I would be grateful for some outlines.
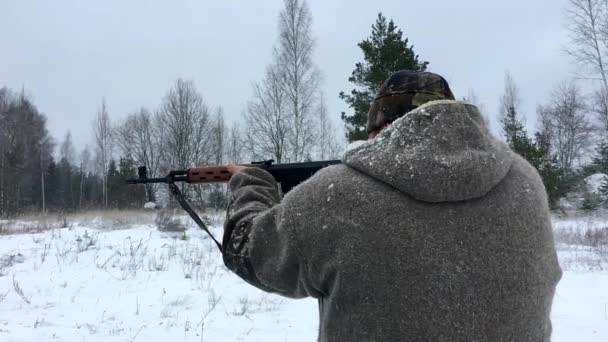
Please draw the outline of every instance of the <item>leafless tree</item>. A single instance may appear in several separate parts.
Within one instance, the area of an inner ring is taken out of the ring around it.
[[[302,0],[284,0],[284,7],[279,15],[279,41],[275,52],[279,73],[287,100],[286,107],[291,123],[292,133],[289,137],[290,149],[290,159],[295,162],[301,161],[310,155],[310,151],[313,144],[314,122],[313,112],[315,108],[316,95],[319,89],[320,72],[313,62],[312,57],[314,42],[312,35],[312,15],[306,2]]]
[[[243,162],[243,140],[242,133],[237,122],[233,124],[228,135],[226,150],[226,158],[228,163],[239,163]]]
[[[203,165],[212,160],[212,149],[211,124],[208,107],[203,100],[202,96],[197,90],[193,82],[178,79],[174,85],[169,89],[162,102],[158,119],[163,131],[161,150],[161,156],[164,172],[171,168],[186,169],[195,165]]]
[[[608,136],[608,92],[601,88],[592,93],[592,100],[590,110],[594,113],[597,120],[602,131],[604,136]]]
[[[54,146],[46,128],[46,116],[40,112],[23,90],[17,96],[8,89],[2,88],[0,93],[0,216],[13,215],[20,211],[41,205],[45,209],[43,192],[45,167],[51,157]]]
[[[487,125],[491,124],[488,116],[485,110],[485,106],[484,105],[479,98],[477,94],[473,88],[470,88],[467,93],[467,95],[463,97],[463,101],[464,101],[473,105],[479,110],[486,124]]]
[[[504,92],[500,100],[499,114],[501,120],[508,116],[510,112],[520,113],[521,100],[518,87],[509,71],[506,71],[504,81]],[[525,118],[519,118],[522,120]]]
[[[5,213],[5,203],[7,203],[7,191],[6,180],[8,172],[6,153],[8,148],[9,138],[7,126],[5,123],[7,120],[7,115],[11,100],[9,91],[5,86],[0,89],[0,217]]]
[[[79,167],[80,178],[79,191],[79,210],[82,210],[82,206],[84,194],[84,189],[85,181],[87,174],[90,170],[91,157],[91,153],[88,144],[83,149],[80,154]]]
[[[95,141],[95,148],[96,162],[102,181],[102,197],[104,206],[107,207],[108,203],[108,193],[107,176],[109,164],[112,156],[114,146],[113,141],[113,134],[111,122],[108,113],[105,99],[102,99],[101,107],[100,108],[93,123],[93,133]]]
[[[508,70],[505,74],[504,87],[504,93],[500,99],[499,116],[499,121],[501,125],[503,135],[508,143],[511,143],[521,137],[525,132],[525,116],[520,113],[521,100],[519,94],[519,89]]]
[[[54,149],[53,143],[51,137],[46,137],[41,139],[39,143],[38,153],[39,163],[40,163],[39,167],[41,190],[41,198],[42,212],[46,214],[46,178],[47,168],[52,158],[50,151]]]
[[[115,129],[116,143],[123,156],[129,158],[137,165],[145,165],[151,177],[158,176],[160,163],[160,153],[159,151],[161,142],[159,139],[160,135],[158,131],[163,129],[156,122],[152,114],[146,108],[143,107],[127,116]],[[154,202],[157,187],[152,184],[148,184],[145,186],[148,201]]]
[[[321,93],[316,110],[318,117],[318,134],[317,138],[318,156],[320,160],[334,159],[339,157],[341,150],[340,145],[337,140],[338,134],[336,134],[335,126],[334,126],[329,117],[327,107],[323,96]]]
[[[160,127],[157,138],[160,143],[160,172],[165,173],[173,169],[186,169],[196,165],[207,165],[213,161],[213,147],[212,124],[208,107],[192,81],[178,79],[168,91],[163,99],[159,111],[156,116]],[[184,195],[197,200],[200,206],[204,202],[203,193],[199,187],[189,187],[184,182],[180,186]]]
[[[594,129],[588,117],[588,109],[580,89],[573,80],[561,84],[555,88],[551,95],[550,103],[548,105],[539,107],[538,112],[543,132],[547,133],[551,142],[551,145],[558,159],[559,166],[566,170],[572,170],[576,162],[579,161],[590,148],[592,143]]]
[[[215,119],[214,119],[212,132],[213,136],[213,152],[215,159],[215,164],[218,165],[223,164],[225,158],[226,150],[226,143],[227,137],[224,117],[223,110],[220,106],[216,113]]]
[[[596,75],[597,75],[602,82],[602,87],[606,92],[608,89],[608,77],[606,67],[606,49],[608,46],[608,11],[606,0],[570,0],[566,10],[567,18],[567,27],[570,33],[570,42],[566,51]]]
[[[282,84],[281,77],[275,65],[267,67],[265,78],[261,83],[254,86],[254,98],[248,103],[245,118],[247,127],[246,136],[248,149],[253,158],[271,156],[278,163],[282,162],[286,154],[288,148],[287,143],[288,136],[290,132],[290,124],[288,120],[287,107],[287,98]]]
[[[68,131],[65,136],[63,141],[61,144],[59,152],[59,156],[60,160],[64,160],[68,162],[71,166],[75,164],[75,154],[76,154],[74,146],[72,141],[72,137],[71,132]]]

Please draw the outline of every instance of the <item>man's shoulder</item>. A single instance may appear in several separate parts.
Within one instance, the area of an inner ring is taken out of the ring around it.
[[[344,164],[339,164],[326,167],[318,171],[311,177],[296,188],[302,188],[310,190],[324,190],[328,188],[341,187],[348,188],[360,186],[366,182],[374,181],[374,180],[360,172]]]
[[[528,207],[538,211],[542,208],[547,211],[547,196],[545,187],[541,177],[537,169],[521,156],[513,152],[513,162],[509,171],[505,178],[497,187],[500,193],[504,196],[508,196],[509,199],[518,203],[523,207]]]

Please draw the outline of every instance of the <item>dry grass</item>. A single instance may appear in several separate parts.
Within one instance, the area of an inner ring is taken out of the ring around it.
[[[80,226],[93,228],[101,230],[111,230],[126,229],[136,225],[144,224],[146,225],[154,223],[155,212],[143,210],[94,210],[75,213],[32,213],[23,215],[13,220],[6,220],[0,221],[0,235],[13,234],[23,234],[43,232],[54,229],[67,228]]]
[[[159,231],[164,232],[184,232],[186,229],[185,225],[182,222],[179,217],[176,217],[176,211],[168,209],[162,209],[158,211],[157,210],[154,221],[156,226]]]
[[[600,221],[591,220],[586,222],[582,222],[572,225],[565,225],[554,229],[554,235],[557,248],[563,253],[560,253],[560,265],[565,269],[604,270],[608,267],[608,228]]]
[[[555,229],[554,234],[556,242],[568,245],[577,245],[595,247],[604,246],[608,245],[608,227],[596,228],[591,228],[584,230],[565,227],[563,228]]]

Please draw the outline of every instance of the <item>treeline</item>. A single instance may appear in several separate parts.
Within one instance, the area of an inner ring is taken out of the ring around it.
[[[158,105],[135,108],[122,120],[111,120],[106,100],[102,100],[92,123],[91,144],[75,149],[69,131],[60,142],[54,141],[46,129],[46,118],[25,94],[5,88],[0,89],[0,216],[10,216],[26,211],[71,210],[140,207],[146,202],[170,203],[163,186],[127,186],[123,180],[136,175],[136,166],[147,165],[150,177],[164,176],[169,170],[184,169],[197,165],[226,164],[271,159],[281,163],[339,158],[345,137],[350,141],[368,138],[365,129],[367,111],[379,87],[392,72],[402,69],[425,71],[430,63],[419,57],[403,33],[394,22],[379,14],[369,36],[358,43],[364,59],[355,65],[349,80],[355,89],[338,94],[351,110],[341,114],[346,134],[338,133],[330,119],[321,85],[322,74],[313,59],[315,41],[312,32],[312,15],[304,0],[284,0],[284,6],[279,15],[278,38],[263,78],[253,85],[253,97],[247,103],[240,121],[228,126],[221,106],[210,106],[192,81],[180,79],[170,86]],[[578,64],[589,69],[592,79],[597,79],[600,86],[589,94],[582,93],[579,80],[568,80],[556,86],[547,102],[538,106],[537,117],[539,123],[533,133],[526,130],[526,115],[520,109],[521,99],[517,85],[509,73],[505,78],[505,91],[496,114],[504,138],[514,151],[520,154],[536,167],[544,181],[552,208],[560,208],[560,199],[577,190],[585,189],[582,180],[588,175],[608,172],[608,76],[606,69],[608,50],[608,31],[603,29],[608,23],[607,0],[588,1],[570,0],[568,10],[571,15],[569,23],[573,40],[569,46]],[[182,191],[199,210],[211,207],[222,208],[226,203],[222,186],[189,186],[184,183]],[[608,180],[604,180],[603,192],[593,194],[583,191],[585,198],[579,206],[585,210],[608,204]],[[471,89],[463,99],[477,105],[489,115]]]
[[[341,133],[337,133],[329,117],[321,87],[321,72],[313,61],[314,41],[312,34],[312,16],[306,2],[299,0],[285,0],[279,19],[279,38],[273,50],[274,59],[267,68],[266,78],[254,85],[252,99],[248,102],[243,117],[244,129],[237,123],[227,127],[222,106],[213,107],[207,103],[192,81],[179,79],[171,86],[157,107],[140,106],[122,120],[112,121],[106,101],[102,100],[92,123],[92,142],[78,150],[74,146],[69,131],[60,143],[48,135],[45,117],[23,91],[17,94],[8,88],[1,88],[0,104],[0,216],[11,216],[27,211],[80,210],[94,208],[122,208],[141,207],[146,202],[171,202],[165,188],[158,186],[127,186],[125,180],[136,175],[136,166],[146,165],[150,177],[165,176],[170,170],[185,169],[193,166],[247,162],[271,159],[278,163],[337,158],[344,146]],[[223,185],[189,186],[183,183],[182,191],[198,209],[226,206]]]
[[[526,116],[522,113],[519,106],[521,101],[516,83],[508,73],[505,78],[505,91],[501,101],[499,117],[503,134],[512,149],[532,163],[538,170],[543,180],[548,193],[551,206],[555,209],[560,207],[559,200],[574,192],[583,196],[582,200],[573,197],[579,209],[590,210],[600,207],[608,207],[608,177],[605,176],[598,192],[590,192],[584,181],[586,177],[597,173],[608,174],[608,74],[606,57],[608,53],[608,0],[570,0],[566,8],[567,18],[566,24],[571,36],[566,49],[581,70],[585,70],[589,77],[565,80],[555,86],[546,103],[538,105],[536,115],[538,124],[535,132],[531,134],[525,129]],[[583,92],[580,82],[587,82],[586,86],[591,88],[591,92]]]
[[[111,159],[106,169],[94,170],[95,163],[87,146],[80,154],[80,163],[78,163],[69,132],[59,147],[49,135],[46,126],[46,116],[42,114],[24,92],[16,93],[7,88],[0,88],[0,217],[12,216],[25,211],[70,211],[102,207],[123,208],[141,207],[144,197],[141,189],[126,189],[124,182],[126,178],[133,176],[133,162],[129,159],[121,158],[117,160]],[[107,180],[107,203],[103,203],[104,179]]]

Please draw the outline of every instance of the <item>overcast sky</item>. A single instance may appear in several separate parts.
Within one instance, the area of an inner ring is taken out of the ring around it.
[[[222,106],[229,121],[239,120],[252,91],[252,83],[261,79],[276,40],[277,18],[283,1],[216,1],[124,1],[120,0],[88,1],[19,1],[1,0],[0,5],[0,30],[2,37],[0,51],[0,85],[16,89],[25,88],[42,112],[47,113],[51,134],[60,140],[70,129],[78,148],[90,142],[91,123],[102,97],[106,98],[111,118],[118,119],[141,106],[155,108],[169,87],[179,77],[193,80],[209,105]],[[564,0],[464,0],[454,1],[436,0],[414,1],[395,0],[351,1],[309,0],[313,18],[313,27],[316,43],[315,60],[324,75],[323,88],[336,124],[340,124],[339,113],[347,108],[337,95],[341,91],[353,88],[347,81],[355,63],[363,58],[356,44],[368,35],[379,11],[395,21],[414,45],[421,58],[430,62],[430,70],[441,74],[449,81],[456,96],[465,96],[469,89],[474,89],[490,117],[496,116],[505,70],[510,71],[521,90],[523,109],[532,127],[537,104],[543,103],[556,83],[576,75],[571,60],[562,50],[568,40],[564,27]]]

